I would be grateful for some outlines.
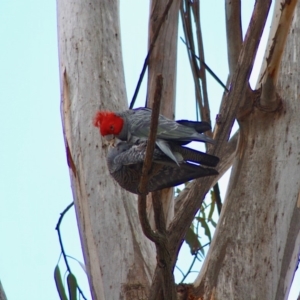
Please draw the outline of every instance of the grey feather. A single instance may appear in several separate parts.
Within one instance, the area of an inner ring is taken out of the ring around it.
[[[133,193],[138,193],[138,187],[142,172],[143,163],[145,156],[147,142],[140,142],[136,144],[132,144],[127,142],[119,142],[114,148],[110,148],[108,152],[107,159],[108,167],[111,175],[119,184],[123,188]],[[199,165],[192,164],[184,160],[178,165],[161,151],[158,147],[155,147],[152,166],[150,172],[148,186],[147,185],[148,192],[154,191],[169,187],[175,186],[199,177],[210,176],[218,174],[217,170],[210,168],[205,168]],[[176,155],[182,155],[183,159],[187,156],[191,155],[194,156],[199,151],[192,150],[193,154],[189,153],[191,149],[179,146],[176,146]]]

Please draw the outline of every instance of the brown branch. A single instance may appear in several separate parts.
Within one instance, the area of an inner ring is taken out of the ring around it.
[[[160,192],[153,193],[153,202],[154,216],[156,228],[156,232],[152,230],[147,216],[146,205],[147,183],[148,185],[149,174],[152,164],[152,160],[155,144],[158,123],[160,103],[161,99],[163,83],[163,79],[162,75],[157,75],[155,95],[152,110],[150,132],[147,144],[145,159],[143,166],[142,174],[139,186],[139,190],[140,194],[138,198],[138,208],[141,225],[144,233],[149,239],[155,243],[157,254],[157,266],[161,271],[160,285],[162,283],[163,294],[165,299],[175,300],[176,296],[173,273],[172,263],[169,251],[169,245],[167,235],[165,219],[161,201]],[[151,290],[149,299],[157,299],[157,293],[153,294]]]
[[[187,52],[190,64],[193,77],[195,85],[196,101],[198,102],[200,111],[201,111],[202,107],[202,101],[201,88],[199,83],[198,76],[199,72],[196,57],[191,53],[195,53],[195,46],[192,29],[191,15],[189,7],[190,7],[190,2],[187,0],[185,0],[181,2],[180,11],[183,27],[185,38],[187,45]]]
[[[163,84],[163,79],[161,75],[157,75],[156,88],[151,118],[150,133],[148,139],[146,151],[145,158],[142,171],[142,175],[140,181],[138,189],[140,194],[138,198],[138,207],[139,217],[144,234],[152,241],[156,243],[159,239],[159,235],[152,230],[148,220],[146,208],[146,203],[147,187],[149,178],[149,174],[152,164],[152,159],[155,146],[155,142],[156,138],[159,114],[161,97]]]
[[[201,120],[207,122],[211,124],[210,108],[209,105],[207,88],[206,71],[205,73],[206,68],[204,55],[203,41],[202,36],[200,18],[200,5],[199,1],[191,2],[186,0],[181,3],[180,11],[182,19],[183,27],[187,44],[188,55],[190,63],[195,86],[195,90],[196,102],[198,105],[200,112]],[[195,52],[195,46],[194,35],[192,31],[192,17],[191,12],[192,10],[194,22],[196,27],[196,35],[197,39],[196,43],[198,48],[199,60],[196,59]],[[206,150],[208,150],[212,146],[209,144],[205,144]],[[205,133],[212,138],[212,132],[210,131]]]
[[[153,49],[156,41],[159,35],[159,33],[164,22],[166,18],[171,6],[173,2],[173,0],[169,0],[163,13],[160,19],[156,30],[149,48],[148,51],[147,55],[145,59],[141,74],[140,75],[134,94],[130,104],[129,108],[132,109],[135,103],[136,98],[140,88],[142,81],[148,65],[150,56]]]
[[[241,103],[240,99],[243,99],[247,88],[255,57],[266,20],[269,11],[271,0],[257,0],[255,5],[251,20],[246,35],[239,59],[237,67],[233,75],[231,87],[226,100],[221,108],[221,114],[218,120],[215,132],[215,136],[217,143],[212,154],[219,155],[227,143],[236,115],[238,108]],[[168,228],[170,235],[170,251],[175,265],[176,255],[181,244],[185,233],[200,206],[205,195],[212,183],[214,179],[209,177],[196,181],[196,188],[191,189],[188,193],[187,198],[183,202],[177,214]]]
[[[174,281],[173,269],[172,262],[169,250],[168,235],[167,237],[166,225],[161,197],[161,191],[152,193],[152,197],[154,214],[154,218],[157,231],[159,232],[161,237],[156,244],[158,266],[161,270],[161,277],[162,287],[164,299],[176,300],[176,293]],[[155,293],[151,292],[155,289],[151,289],[150,299],[157,299],[156,290]]]
[[[241,20],[241,0],[225,0],[226,23],[227,47],[227,51],[229,67],[229,74],[232,75],[235,70],[237,64],[243,41],[242,33]]]
[[[202,34],[200,18],[200,1],[195,1],[197,2],[194,2],[192,6],[191,6],[195,22],[196,29],[197,43],[199,56],[200,60],[199,62],[200,66],[199,73],[199,79],[200,77],[202,83],[201,85],[202,91],[203,105],[201,113],[201,120],[207,122],[211,125],[211,120],[209,103],[208,98],[207,83],[206,76],[205,67],[203,63],[205,60],[204,54],[204,50]]]
[[[222,155],[220,157],[221,159],[218,168],[219,175],[217,177],[213,177],[209,187],[211,187],[218,181],[229,168],[232,164],[234,159],[238,140],[239,132],[237,132],[226,145],[223,149]],[[184,202],[186,200],[190,190],[194,189],[198,190],[198,184],[196,180],[195,180],[187,186],[178,196],[175,200],[176,201],[175,208],[175,216],[182,214],[178,212],[180,208],[184,214],[185,209],[185,205],[182,205],[183,202],[186,203],[191,200]],[[163,297],[159,298],[159,292],[161,285],[161,276],[162,270],[157,266],[154,274],[152,283],[151,292],[153,292],[154,296],[152,299],[164,299]],[[200,193],[199,195],[195,196],[195,201],[202,204],[203,197]],[[155,298],[155,292],[156,294],[157,298]],[[173,253],[171,257],[172,260]],[[200,183],[203,184],[203,182]],[[172,264],[173,265],[174,261]]]

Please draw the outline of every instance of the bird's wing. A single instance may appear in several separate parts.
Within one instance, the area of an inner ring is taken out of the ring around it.
[[[158,161],[152,170],[152,171],[148,186],[149,191],[154,191],[182,184],[191,180],[202,177],[209,176],[217,175],[219,173],[215,169],[205,168],[191,164],[187,163],[181,164],[180,167],[175,164],[171,165],[171,163],[165,164],[165,162],[161,162],[161,167]]]
[[[182,161],[182,156],[177,155],[177,158],[175,154],[175,152],[174,154],[170,148],[170,145],[166,141],[159,139],[157,139],[156,142],[156,144],[159,148],[165,155],[171,159],[178,165],[179,165],[179,162]]]

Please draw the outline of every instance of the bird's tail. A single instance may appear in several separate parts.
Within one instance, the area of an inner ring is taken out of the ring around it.
[[[198,151],[185,147],[174,144],[172,144],[171,147],[173,153],[176,152],[180,153],[185,161],[189,161],[201,164],[207,166],[212,167],[216,167],[219,161],[219,158],[215,156]]]
[[[211,130],[211,127],[209,123],[207,122],[198,121],[182,120],[176,120],[176,122],[182,125],[192,128],[197,132],[200,133],[207,132],[205,131]]]

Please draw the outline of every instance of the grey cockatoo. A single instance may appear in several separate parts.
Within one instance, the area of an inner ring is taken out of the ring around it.
[[[128,110],[121,112],[98,111],[94,118],[94,125],[99,128],[102,136],[108,136],[112,135],[123,141],[127,141],[134,144],[137,141],[146,141],[150,132],[151,116],[151,109],[147,108],[138,108],[136,109]],[[185,120],[174,121],[160,115],[157,131],[156,144],[161,150],[165,154],[178,164],[180,163],[170,148],[168,142],[173,142],[179,145],[184,145],[194,141],[214,143],[214,140],[201,133],[211,129],[210,125],[206,122],[197,122]]]
[[[149,176],[147,191],[151,192],[178,185],[196,178],[215,175],[219,173],[215,169],[202,167],[199,164],[215,167],[219,161],[218,157],[207,154],[169,142],[168,145],[176,157],[180,157],[181,161],[180,165],[177,164],[167,156],[156,146],[153,155],[153,161]],[[141,177],[143,164],[145,157],[147,142],[143,141],[136,144],[129,143],[121,140],[115,147],[110,147],[107,156],[107,162],[110,174],[119,184],[122,187],[130,192],[138,194],[138,187]],[[190,163],[189,161],[193,162],[198,164]]]

